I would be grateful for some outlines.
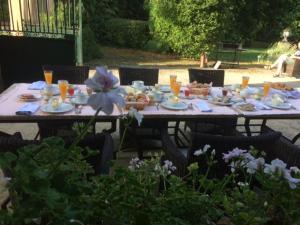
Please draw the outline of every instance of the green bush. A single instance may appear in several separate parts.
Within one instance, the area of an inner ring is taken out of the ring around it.
[[[136,20],[122,19],[118,18],[114,18],[109,20],[108,20],[105,25],[104,37],[102,38],[104,39],[106,43],[116,45],[120,47],[140,48],[145,45],[145,43],[149,40],[150,36],[148,22],[144,21]]]
[[[83,27],[83,58],[84,62],[87,62],[91,60],[96,58],[100,58],[103,56],[99,46],[97,43],[94,32],[92,31],[90,27],[86,25],[86,26]]]
[[[281,55],[284,54],[294,54],[296,50],[296,45],[291,44],[287,42],[276,42],[269,46],[270,47],[266,50],[262,56],[262,59],[266,61],[273,62]]]
[[[204,1],[184,0],[180,1],[174,0],[149,0],[150,13],[151,29],[155,38],[166,45],[170,46],[173,51],[184,56],[192,57],[196,57],[203,51],[207,51],[215,48],[216,43],[224,39],[226,32],[226,27],[228,27],[232,17],[229,7],[227,7],[227,1],[219,0],[221,1]]]

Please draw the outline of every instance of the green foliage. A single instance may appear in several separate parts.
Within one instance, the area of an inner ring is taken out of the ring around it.
[[[120,167],[115,167],[113,175],[91,177],[92,168],[85,160],[87,156],[81,148],[75,147],[69,149],[65,148],[63,140],[57,138],[49,138],[38,146],[29,146],[19,150],[15,153],[0,153],[0,165],[12,174],[12,179],[8,184],[12,201],[11,210],[0,209],[0,224],[10,225],[37,224],[45,225],[50,224],[64,225],[73,223],[77,220],[81,224],[97,225],[104,224],[137,225],[141,224],[150,225],[205,225],[220,224],[283,225],[296,224],[300,223],[300,214],[298,208],[300,201],[300,188],[290,189],[285,177],[279,174],[269,174],[264,172],[263,168],[258,167],[255,174],[246,172],[245,163],[237,163],[244,158],[237,156],[232,162],[236,162],[235,172],[227,175],[222,179],[210,179],[209,175],[213,170],[214,165],[218,163],[215,159],[215,151],[208,148],[200,150],[198,157],[204,157],[208,166],[207,171],[203,174],[198,172],[201,165],[194,163],[189,166],[189,172],[183,179],[170,174],[174,169],[171,163],[165,161],[162,166],[158,156],[146,161],[133,159],[128,168]],[[294,177],[299,178],[299,173]],[[88,154],[94,154],[90,150]],[[258,184],[258,190],[254,185]],[[281,171],[278,166],[277,171]]]
[[[102,57],[102,53],[100,48],[98,44],[94,33],[88,25],[85,25],[83,28],[83,58],[85,62],[87,62],[93,59]]]
[[[225,29],[232,17],[230,12],[230,8],[227,7],[227,1],[202,1],[184,0],[180,1],[174,0],[149,0],[150,8],[150,13],[151,27],[155,38],[166,45],[171,47],[172,50],[184,56],[188,56],[193,57],[198,56],[201,52],[214,49],[216,44],[221,40],[223,40],[225,35]]]
[[[288,54],[292,55],[295,53],[297,46],[289,43],[287,42],[277,42],[273,44],[269,46],[269,47],[262,55],[262,59],[266,61],[272,62],[276,60],[280,55],[284,54]]]
[[[105,33],[103,39],[105,39],[106,43],[111,44],[112,44],[123,47],[138,48],[142,47],[149,39],[149,31],[148,24],[146,21],[134,20],[122,19],[118,18],[114,18],[107,21],[105,25]]]
[[[144,50],[149,51],[164,53],[167,53],[171,51],[169,47],[158,41],[153,39],[152,39],[148,41],[143,47]]]
[[[104,27],[107,21],[111,18],[116,16],[118,11],[116,1],[114,0],[83,0],[84,10],[83,21],[84,19],[84,24],[86,24],[94,31],[97,41],[101,41],[104,35]]]
[[[143,20],[147,21],[148,19],[148,12],[147,8],[144,7],[144,0],[115,0],[119,3],[117,3],[118,7],[118,16],[122,18],[132,19],[137,20]]]
[[[86,195],[89,191],[87,175],[92,172],[90,165],[85,161],[85,157],[82,153],[82,149],[78,147],[74,147],[70,152],[70,154],[66,154],[66,150],[63,140],[56,138],[51,138],[46,140],[40,146],[29,146],[19,150],[17,154],[9,153],[2,154],[0,158],[1,167],[9,171],[13,178],[9,184],[9,187],[12,199],[12,211],[0,210],[0,217],[1,224],[11,225],[24,224],[35,224],[35,221],[39,221],[43,224],[66,224],[70,219],[77,218],[84,215],[82,205],[85,205]],[[61,164],[57,164],[61,159],[65,161]]]

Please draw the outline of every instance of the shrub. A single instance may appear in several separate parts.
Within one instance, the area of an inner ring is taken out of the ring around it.
[[[216,44],[224,38],[226,28],[232,17],[230,11],[226,5],[226,1],[204,1],[184,0],[180,1],[174,0],[149,0],[150,12],[151,30],[156,38],[161,42],[171,47],[173,51],[182,55],[192,57],[198,56],[200,52],[210,50],[214,48]]]
[[[97,43],[94,32],[93,32],[89,26],[84,26],[83,29],[83,58],[84,62],[87,62],[93,59],[102,57],[102,53],[98,44]]]
[[[105,26],[104,37],[106,43],[111,44],[113,44],[122,47],[139,48],[145,45],[145,44],[149,39],[150,36],[149,31],[148,22],[144,21],[136,20],[122,19],[118,18],[114,18],[109,20],[108,20]]]
[[[262,56],[263,60],[271,62],[275,61],[280,55],[285,54],[294,54],[296,50],[296,46],[287,42],[276,42],[269,46],[269,47],[264,53]]]

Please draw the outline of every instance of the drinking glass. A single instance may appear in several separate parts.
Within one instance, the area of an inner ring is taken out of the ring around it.
[[[59,80],[58,83],[60,91],[61,98],[63,102],[65,101],[67,93],[68,87],[68,81],[66,80]]]
[[[173,87],[173,91],[175,96],[178,97],[180,92],[181,84],[181,82],[174,82]]]
[[[173,92],[174,87],[174,83],[176,83],[177,76],[175,75],[170,75],[170,87]]]
[[[68,88],[68,93],[70,97],[73,97],[75,90],[75,89],[73,85],[69,85]]]
[[[248,86],[249,80],[249,76],[243,76],[242,79],[242,88],[246,88]]]
[[[223,88],[222,91],[223,98],[224,97],[226,97],[228,93],[228,89],[227,88]]]
[[[265,99],[267,96],[268,96],[271,84],[270,82],[264,82],[263,87],[263,93]]]
[[[53,71],[49,70],[44,70],[44,74],[45,80],[48,85],[51,85],[52,83]]]

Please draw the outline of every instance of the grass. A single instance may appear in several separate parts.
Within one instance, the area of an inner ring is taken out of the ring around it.
[[[240,63],[256,63],[254,64],[260,63],[258,60],[258,56],[263,54],[266,50],[268,48],[248,48],[244,51],[240,52]],[[224,53],[219,53],[218,61],[219,60],[228,62],[232,62],[234,58],[234,52],[222,52]],[[212,59],[216,59],[216,58],[215,54],[212,54]]]
[[[115,68],[121,65],[141,66],[148,67],[158,66],[161,68],[180,68],[195,67],[199,67],[199,59],[190,59],[182,58],[176,55],[172,54],[155,53],[153,52],[141,50],[124,48],[117,48],[109,46],[102,46],[101,49],[103,53],[103,57],[92,60],[85,64],[92,66],[102,65],[106,65],[111,68]],[[257,60],[257,56],[262,54],[268,48],[261,48],[256,47],[252,48],[247,48],[246,51],[241,52],[240,59],[240,63],[244,65],[252,67],[257,66],[261,67],[264,62],[260,61],[259,63]],[[233,53],[223,53],[220,58],[221,61],[230,61],[233,57]],[[215,61],[215,54],[209,54],[208,57],[209,64],[212,65]]]

